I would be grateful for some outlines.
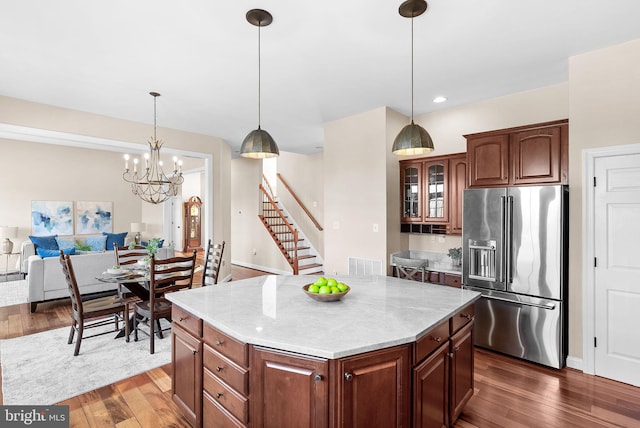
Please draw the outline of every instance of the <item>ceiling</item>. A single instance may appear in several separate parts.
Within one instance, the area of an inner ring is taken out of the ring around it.
[[[158,125],[224,138],[236,153],[245,135],[258,126],[258,29],[245,20],[246,11],[260,7],[273,13],[273,24],[261,29],[262,128],[271,133],[282,151],[313,153],[323,150],[323,123],[384,106],[411,115],[411,22],[397,13],[401,0],[191,0],[184,2],[165,0],[113,0],[107,1],[65,0],[0,0],[0,95],[153,124],[153,99],[148,93],[155,90],[163,95],[158,100]],[[528,1],[498,0],[430,0],[427,13],[414,19],[415,55],[415,115],[563,82],[568,80],[568,57],[640,37],[640,0],[550,0]],[[440,105],[431,101],[438,94],[449,99]]]

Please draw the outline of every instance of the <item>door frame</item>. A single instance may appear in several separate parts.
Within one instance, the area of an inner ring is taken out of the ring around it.
[[[595,335],[595,269],[593,261],[595,257],[595,202],[593,180],[595,176],[595,164],[598,158],[636,154],[640,154],[640,144],[623,145],[583,150],[583,185],[582,191],[583,201],[582,205],[583,221],[582,225],[583,231],[582,235],[584,240],[582,247],[582,331],[583,335],[582,346],[583,351],[582,366],[583,373],[595,374],[595,348],[593,342]]]

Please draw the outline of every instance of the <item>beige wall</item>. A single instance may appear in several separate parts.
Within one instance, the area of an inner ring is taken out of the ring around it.
[[[140,202],[127,196],[112,195],[115,186],[122,187],[121,173],[123,166],[122,155],[115,152],[104,151],[94,152],[85,150],[85,156],[68,154],[82,150],[70,147],[61,155],[52,152],[45,158],[39,155],[52,148],[32,150],[27,156],[20,154],[24,162],[19,165],[21,171],[15,171],[9,178],[2,176],[3,186],[0,196],[3,201],[0,211],[0,223],[15,221],[13,215],[16,206],[10,207],[4,204],[5,196],[14,201],[18,198],[23,206],[37,197],[31,195],[40,195],[41,181],[34,178],[39,174],[49,178],[61,174],[66,174],[61,185],[69,187],[68,193],[76,195],[92,195],[86,199],[75,196],[69,200],[97,200],[100,194],[114,200],[115,229],[124,228],[132,221],[156,222],[161,216],[154,207],[142,206]],[[146,151],[146,142],[152,132],[151,125],[123,120],[0,96],[1,123],[7,124],[140,144]],[[229,204],[229,175],[230,150],[227,144],[219,138],[159,127],[157,134],[165,143],[164,147],[211,155],[213,159],[213,201],[204,201],[213,216],[213,234],[230,241]],[[3,160],[18,157],[13,154],[17,144],[30,144],[23,141],[0,140],[4,145],[2,152]],[[18,179],[27,181],[21,193],[14,191],[15,186],[4,186],[4,184]],[[92,182],[85,178],[79,181],[77,174],[70,173],[75,168],[82,168],[82,173],[97,180]],[[56,199],[63,195],[56,189],[46,193],[42,200]],[[29,229],[29,216],[21,212],[19,222]],[[74,160],[66,172],[54,167],[65,164],[68,158]],[[221,271],[223,276],[229,275],[230,270],[228,266]],[[193,164],[188,160],[186,168]],[[95,189],[103,189],[99,194]],[[225,255],[225,260],[230,260],[229,256]]]
[[[571,185],[570,194],[570,256],[569,260],[570,290],[570,355],[582,356],[582,297],[582,217],[583,167],[582,154],[584,149],[631,144],[637,144],[640,140],[640,39],[630,42],[572,57],[569,63],[570,112],[569,177]]]
[[[387,256],[387,157],[391,151],[387,138],[387,107],[382,107],[374,110],[331,122],[325,124],[324,158],[325,168],[324,196],[325,216],[325,271],[329,274],[348,274],[348,256],[386,262]],[[373,224],[378,225],[378,232],[373,232]]]

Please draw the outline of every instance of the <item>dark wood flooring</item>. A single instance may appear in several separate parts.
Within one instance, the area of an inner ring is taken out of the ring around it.
[[[475,393],[454,426],[459,428],[488,427],[640,427],[640,388],[594,376],[586,375],[574,369],[553,370],[477,348],[475,367]],[[70,427],[190,427],[171,399],[171,369],[169,364],[58,403],[70,406]],[[0,339],[20,336],[69,325],[71,315],[68,301],[60,300],[39,305],[36,314],[30,314],[28,304],[0,307]],[[232,265],[232,279],[236,280],[261,275],[265,273]]]

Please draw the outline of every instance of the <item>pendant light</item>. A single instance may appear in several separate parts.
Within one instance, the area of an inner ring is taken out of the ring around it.
[[[270,25],[273,19],[270,13],[261,9],[253,9],[247,12],[246,17],[247,21],[251,24],[258,27],[258,128],[250,132],[243,141],[241,148],[241,156],[245,157],[258,159],[274,157],[279,155],[279,150],[277,145],[269,133],[261,128],[260,124],[261,118],[261,96],[260,73],[261,69],[260,56],[260,28],[266,26]]]
[[[433,142],[430,136],[426,130],[420,126],[415,124],[413,119],[414,109],[414,63],[414,51],[413,46],[414,42],[413,27],[413,18],[421,15],[427,10],[427,4],[425,0],[407,0],[399,6],[399,14],[404,17],[411,18],[411,123],[403,128],[394,140],[392,152],[397,155],[416,155],[429,153],[434,150]]]

